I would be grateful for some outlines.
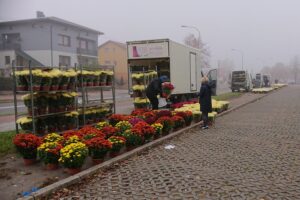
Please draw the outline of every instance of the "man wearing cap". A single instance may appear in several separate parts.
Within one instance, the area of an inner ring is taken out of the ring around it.
[[[159,93],[161,97],[162,95],[162,83],[167,82],[169,81],[168,77],[164,75],[152,80],[148,86],[147,85],[146,94],[147,98],[149,99],[153,110],[157,110],[159,102],[157,96]]]

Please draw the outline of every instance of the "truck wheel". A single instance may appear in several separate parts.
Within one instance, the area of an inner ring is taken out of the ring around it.
[[[232,90],[233,94],[235,91],[233,88]]]

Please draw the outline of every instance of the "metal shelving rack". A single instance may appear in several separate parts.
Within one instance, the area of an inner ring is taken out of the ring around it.
[[[100,108],[105,105],[110,104],[110,107],[112,107],[112,113],[116,113],[115,94],[115,73],[114,66],[112,65],[104,65],[106,66],[99,65],[101,66],[94,67],[90,67],[84,68],[86,67],[80,67],[81,72],[81,74],[83,70],[108,70],[113,71],[112,80],[112,85],[110,86],[84,86],[82,85],[83,81],[83,77],[81,75],[81,83],[79,88],[78,86],[78,91],[81,92],[81,96],[82,100],[81,101],[81,105],[78,106],[78,108],[81,108],[83,113],[83,125],[79,125],[79,127],[87,124],[86,121],[86,117],[85,112],[87,108],[92,107],[96,108]],[[89,97],[89,93],[92,89],[99,89],[99,98],[94,99],[90,99]],[[112,98],[104,98],[104,96],[103,92],[106,88],[106,90],[111,90],[112,94]],[[111,100],[113,101],[109,103],[108,103],[104,101]],[[91,125],[95,125],[93,124],[88,124]]]
[[[30,60],[28,67],[19,66],[15,66],[15,61],[13,61],[13,65],[12,69],[13,73],[13,82],[14,102],[15,118],[16,132],[19,133],[19,126],[17,122],[18,118],[23,116],[27,116],[32,118],[32,133],[37,133],[36,128],[36,122],[35,124],[36,119],[42,119],[46,117],[65,114],[74,111],[79,111],[79,107],[83,110],[84,126],[86,123],[85,118],[85,112],[86,108],[91,107],[100,107],[105,105],[105,101],[110,99],[105,99],[103,93],[104,89],[111,89],[112,93],[111,104],[113,110],[112,113],[115,113],[116,108],[115,107],[115,95],[114,66],[106,66],[106,69],[110,69],[113,71],[112,82],[112,86],[91,86],[85,87],[79,86],[77,78],[75,78],[75,88],[68,90],[44,91],[33,91],[33,79],[32,72],[33,68]],[[82,97],[82,101],[83,102],[79,103],[79,96],[75,97],[75,101],[74,105],[75,109],[71,111],[58,112],[39,115],[35,113],[34,97],[34,93],[44,94],[55,93],[62,93],[64,92],[74,92],[81,93]],[[17,90],[16,77],[15,73],[17,69],[29,69],[29,82],[28,87],[29,85],[28,91],[21,91]],[[24,114],[19,114],[18,107],[17,94],[26,94],[30,94],[31,104],[31,111],[32,115],[31,116]],[[99,89],[100,93],[100,99],[95,99],[89,100],[89,90],[93,88],[94,89]],[[80,128],[79,124],[79,120],[77,117],[76,124],[76,129]],[[82,66],[77,67],[75,64],[75,71],[80,70],[82,71]],[[96,70],[95,69],[99,70],[101,66],[96,68],[87,68]],[[45,68],[39,67],[34,67],[34,69],[43,69]],[[47,69],[52,69],[56,67],[47,67]],[[90,102],[96,102],[93,104]]]
[[[129,77],[131,80],[131,85],[130,85],[132,92],[133,96],[133,100],[135,100],[136,96],[135,97],[134,92],[132,88],[134,84],[133,85],[133,81],[132,74],[135,73],[142,73],[143,75],[143,79],[142,83],[138,84],[139,85],[144,85],[146,89],[150,81],[152,80],[148,81],[147,82],[146,78],[145,74],[151,71],[156,71],[157,73],[157,66],[153,67],[149,66],[130,66],[129,71],[130,69],[130,77]],[[140,96],[139,97],[143,98],[147,98],[146,95],[146,90],[145,90],[141,92],[143,94]],[[141,70],[136,70],[132,68],[141,68]],[[150,104],[149,105],[150,107]]]

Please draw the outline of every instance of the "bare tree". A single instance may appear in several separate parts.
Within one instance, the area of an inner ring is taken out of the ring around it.
[[[188,34],[184,39],[184,44],[195,48],[199,48],[201,51],[202,63],[204,68],[209,68],[210,66],[210,51],[208,46],[204,43],[202,41],[200,37],[198,38],[196,38],[194,34]]]

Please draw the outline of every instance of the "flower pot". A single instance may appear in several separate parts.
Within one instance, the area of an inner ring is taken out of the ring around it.
[[[75,84],[69,84],[68,87],[69,90],[75,90]]]
[[[87,85],[89,87],[93,86],[94,85],[93,82],[88,82]]]
[[[108,86],[112,86],[112,82],[107,82],[106,85]]]
[[[46,164],[46,169],[49,170],[54,170],[58,169],[59,166],[58,163],[50,163]]]
[[[46,108],[38,108],[38,113],[39,115],[43,115],[47,114],[47,112]]]
[[[60,106],[59,108],[58,106],[57,112],[65,112],[65,107],[64,106]]]
[[[97,165],[103,162],[105,160],[103,159],[96,159],[92,158],[93,165]]]
[[[36,162],[36,158],[29,159],[23,158],[24,164],[25,166],[29,166],[35,164]]]
[[[94,81],[93,86],[99,86],[100,83],[99,82],[95,82]]]
[[[67,109],[67,111],[74,111],[75,110],[75,106],[74,105],[70,105],[66,107]]]
[[[119,150],[118,152],[110,152],[110,157],[112,158],[120,155],[121,154]]]
[[[100,82],[100,86],[105,86],[106,84],[106,82]]]
[[[25,86],[17,86],[16,89],[18,91],[27,91],[27,87]]]
[[[40,91],[41,87],[39,86],[32,86],[32,90],[35,91]]]
[[[160,134],[155,134],[153,138],[153,140],[157,140],[156,139],[160,138]]]
[[[48,126],[48,132],[52,132],[50,133],[55,132],[57,131],[57,127],[53,126]]]
[[[79,173],[81,170],[81,168],[66,168],[66,172],[70,175],[73,175]]]
[[[58,88],[61,90],[67,90],[68,89],[68,85],[62,85]]]
[[[41,86],[40,90],[43,91],[49,91],[51,87],[49,86]]]
[[[51,91],[55,91],[59,89],[59,86],[57,85],[52,85],[51,87]]]

